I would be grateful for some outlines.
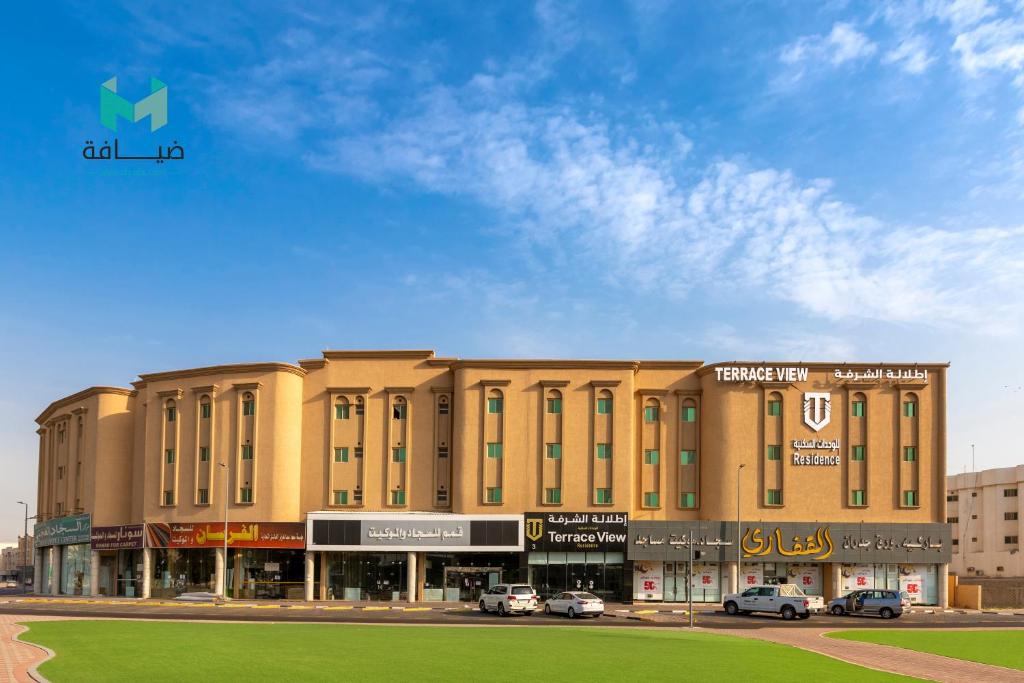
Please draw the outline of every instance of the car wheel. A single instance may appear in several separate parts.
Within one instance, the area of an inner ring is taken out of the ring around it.
[[[885,607],[880,610],[879,615],[884,619],[891,619],[894,613],[891,608]]]
[[[795,618],[796,614],[795,609],[791,606],[787,605],[782,608],[781,613],[784,620],[791,620]]]
[[[503,617],[508,616],[508,613],[505,608],[503,603],[499,602],[498,605],[498,614]]]
[[[546,604],[545,604],[544,608],[544,612],[547,616],[551,614],[551,610],[550,605]]]
[[[488,610],[487,610],[485,602],[482,599],[479,604],[479,609],[481,613],[485,613],[486,614]]]
[[[730,601],[725,604],[725,610],[727,614],[731,615],[735,615],[739,613],[738,605],[734,602]]]
[[[831,613],[836,616],[843,616],[845,612],[844,607],[840,605],[836,605],[831,609]]]
[[[567,613],[568,618],[572,619],[576,617],[575,610],[571,607],[569,607]]]
[[[808,612],[806,613],[801,613],[797,616],[801,619],[808,619],[812,615]]]

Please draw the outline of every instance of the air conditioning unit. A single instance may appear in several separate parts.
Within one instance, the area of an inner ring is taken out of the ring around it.
[[[971,566],[969,567],[967,567],[967,571],[970,572],[971,572],[975,571],[975,567]]]
[[[1002,572],[1004,571],[1004,567],[1002,566],[997,566],[996,570],[998,571],[996,572]]]

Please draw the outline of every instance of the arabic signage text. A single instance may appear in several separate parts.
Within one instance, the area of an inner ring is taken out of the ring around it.
[[[282,548],[301,549],[305,547],[305,525],[301,523],[239,522],[228,523],[227,542],[228,547],[254,548]],[[147,546],[159,548],[210,548],[223,547],[225,540],[223,523],[147,523]]]
[[[36,547],[40,547],[86,543],[90,542],[91,528],[91,518],[89,514],[58,518],[35,524],[34,529]]]
[[[91,534],[91,548],[95,550],[140,549],[144,547],[144,524],[130,525],[93,527]]]
[[[469,550],[522,551],[522,519],[511,515],[494,516],[434,515],[420,517],[408,514],[370,514],[320,513],[309,518],[311,539],[309,549],[350,550],[369,550],[375,548],[383,550]]]
[[[564,551],[623,552],[626,546],[628,519],[627,513],[559,513],[526,513],[525,520],[526,550],[531,551]]]

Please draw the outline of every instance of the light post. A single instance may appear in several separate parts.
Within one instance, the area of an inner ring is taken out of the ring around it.
[[[741,503],[740,474],[745,465],[741,463],[737,468],[736,480],[737,516],[736,538],[737,556],[736,591],[739,592],[741,585],[740,581],[742,556],[741,541]]]
[[[222,462],[218,462],[218,466],[224,470],[224,511],[223,544],[222,579],[220,589],[222,598],[226,598],[228,563],[228,515],[229,475],[227,463]]]
[[[27,584],[25,574],[27,563],[27,523],[29,518],[28,513],[28,503],[19,500],[18,503],[24,505],[24,527],[22,543],[22,556],[21,575],[23,591],[27,589]]]

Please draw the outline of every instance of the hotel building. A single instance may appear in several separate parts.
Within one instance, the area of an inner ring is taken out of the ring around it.
[[[826,598],[853,587],[874,586],[906,589],[917,602],[944,604],[951,540],[945,512],[946,364],[882,364],[589,360],[477,360],[436,357],[432,351],[325,351],[320,358],[288,363],[226,365],[141,375],[131,388],[94,387],[55,401],[37,419],[40,434],[36,585],[41,592],[151,596],[221,590],[236,598],[475,601],[481,591],[500,581],[530,582],[543,595],[578,587],[617,600],[713,601],[737,585],[790,581]]]

